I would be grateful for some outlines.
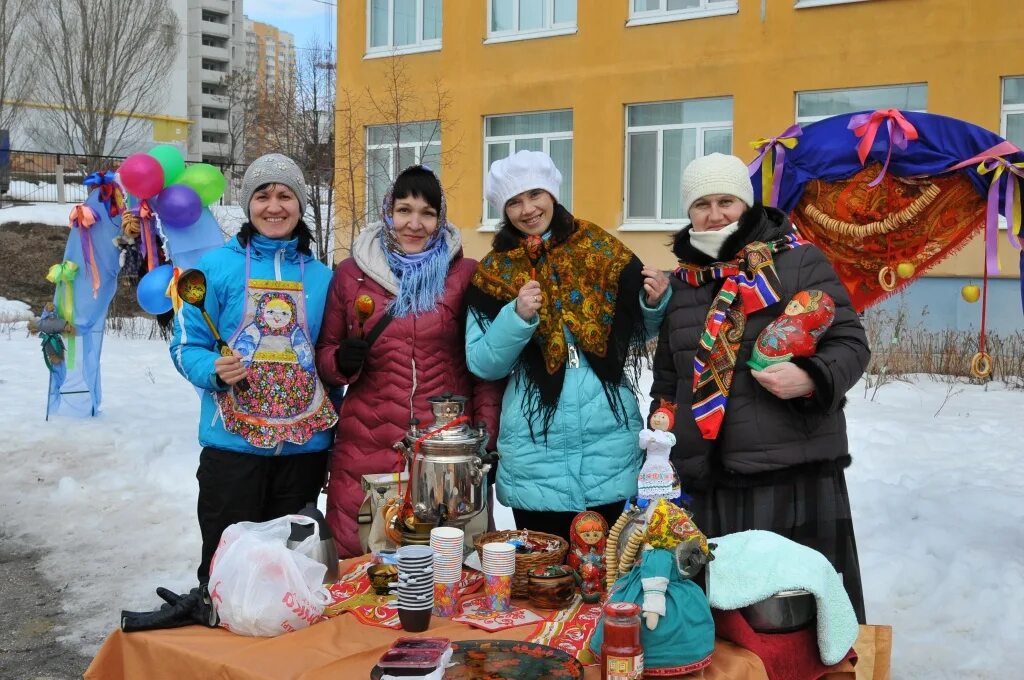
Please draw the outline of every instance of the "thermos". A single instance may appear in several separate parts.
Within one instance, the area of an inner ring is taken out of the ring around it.
[[[337,550],[332,533],[324,516],[313,503],[309,503],[302,510],[295,514],[306,516],[316,521],[320,540],[307,554],[311,558],[324,564],[327,568],[324,578],[323,584],[331,584],[337,582],[339,576],[338,569],[338,557]],[[313,533],[313,526],[309,524],[303,524],[292,522],[290,535],[286,544],[289,549],[294,549]]]

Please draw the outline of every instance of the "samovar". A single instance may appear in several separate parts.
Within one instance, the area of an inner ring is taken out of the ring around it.
[[[464,414],[466,397],[446,393],[429,398],[434,420],[432,425],[420,428],[418,422],[413,421],[405,437],[393,446],[406,457],[409,471],[410,509],[417,525],[463,527],[486,507],[487,491],[487,475],[498,454],[486,452],[485,446],[489,436],[484,425],[472,426]]]

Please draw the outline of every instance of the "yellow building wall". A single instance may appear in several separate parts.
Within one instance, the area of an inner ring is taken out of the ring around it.
[[[666,245],[671,233],[616,231],[622,223],[624,188],[625,108],[626,104],[732,95],[734,112],[733,153],[748,161],[754,156],[748,141],[780,132],[795,121],[795,94],[800,91],[927,82],[927,111],[959,118],[999,132],[1002,76],[1024,75],[1024,0],[874,0],[796,10],[793,0],[739,0],[737,14],[627,27],[629,0],[577,0],[577,34],[486,45],[487,0],[444,0],[441,50],[404,56],[405,86],[427,97],[438,77],[452,98],[442,148],[457,138],[458,152],[445,158],[444,182],[456,184],[449,196],[449,218],[462,228],[467,255],[478,258],[488,250],[492,234],[477,230],[482,218],[483,118],[488,115],[572,108],[573,112],[573,212],[614,232],[647,263],[668,269],[676,264]],[[386,59],[366,59],[366,0],[344,0],[339,3],[338,88],[359,92],[378,87],[387,69]],[[937,275],[979,275],[982,264],[981,237],[931,272]],[[1006,276],[1020,276],[1016,258],[1002,237],[999,246]]]

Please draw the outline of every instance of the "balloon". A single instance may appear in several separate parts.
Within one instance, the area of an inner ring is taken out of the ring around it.
[[[185,161],[180,151],[177,147],[166,144],[162,144],[154,147],[146,153],[156,159],[163,169],[164,175],[164,187],[173,184],[185,169]]]
[[[151,198],[160,192],[164,185],[164,174],[163,169],[157,159],[147,154],[141,153],[129,156],[124,160],[118,170],[122,184],[129,193],[141,199]]]
[[[173,265],[165,264],[157,267],[142,277],[138,283],[137,294],[137,300],[141,308],[149,314],[156,315],[169,311],[173,305],[167,293],[167,289],[173,276]]]
[[[203,163],[189,165],[177,179],[176,183],[192,187],[199,196],[203,207],[207,206],[217,201],[223,195],[226,185],[226,181],[223,174],[215,166]]]
[[[183,228],[191,225],[199,219],[203,208],[198,195],[193,188],[179,184],[172,184],[159,193],[155,203],[157,212],[162,222],[169,227]]]

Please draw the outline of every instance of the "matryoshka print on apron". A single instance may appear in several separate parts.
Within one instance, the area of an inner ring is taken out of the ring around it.
[[[247,281],[245,308],[241,324],[228,344],[242,356],[242,363],[247,367],[248,391],[233,390],[216,393],[225,429],[241,436],[252,445],[261,448],[272,448],[286,441],[298,444],[306,443],[315,433],[335,425],[337,415],[315,370],[313,346],[306,322],[304,288],[301,282],[252,279]]]

